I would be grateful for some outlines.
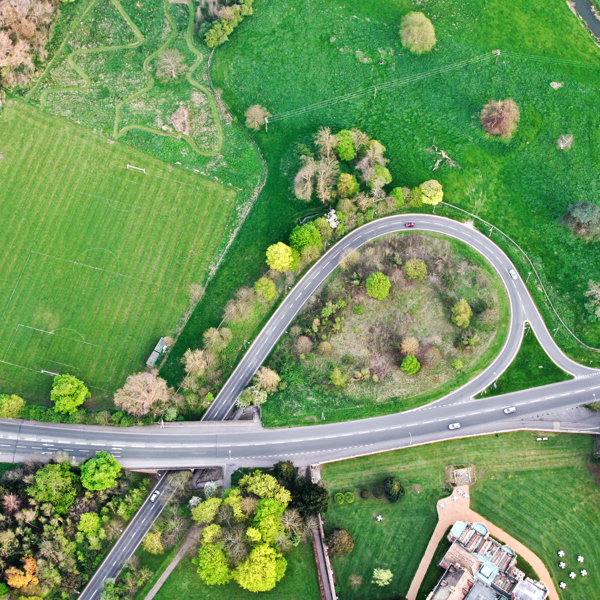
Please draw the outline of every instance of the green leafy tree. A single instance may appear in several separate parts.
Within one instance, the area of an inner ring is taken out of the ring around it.
[[[397,205],[399,208],[403,207],[405,203],[405,199],[404,188],[401,187],[397,187],[392,190],[390,194],[396,201]]]
[[[422,283],[424,282],[427,276],[428,272],[426,263],[420,259],[410,259],[406,261],[403,267],[403,271],[408,279]]]
[[[308,246],[316,246],[320,249],[323,243],[321,235],[314,223],[310,222],[300,226],[296,226],[293,230],[290,236],[290,245],[299,252]]]
[[[417,358],[412,355],[407,355],[403,360],[401,366],[401,370],[405,373],[409,375],[416,374],[420,370],[421,366]]]
[[[254,291],[257,295],[262,296],[265,300],[269,301],[273,299],[276,295],[276,285],[270,278],[266,277],[262,277],[254,283]]]
[[[287,506],[291,500],[291,492],[278,483],[276,478],[271,475],[263,473],[257,470],[250,474],[246,475],[240,480],[239,485],[241,489],[256,495],[260,498],[270,498],[274,499],[282,505]]]
[[[266,261],[270,268],[281,272],[285,272],[291,270],[294,262],[294,257],[291,247],[281,242],[269,246],[266,252]]]
[[[223,585],[229,582],[232,578],[232,572],[229,567],[226,555],[222,548],[215,544],[203,544],[199,550],[198,563],[198,573],[203,581],[208,585]]]
[[[390,569],[374,569],[372,583],[382,587],[386,586],[390,584],[393,578],[393,575]]]
[[[463,297],[452,309],[452,315],[451,319],[454,324],[462,328],[466,328],[469,327],[470,321],[472,314],[472,310],[470,306],[466,300]]]
[[[76,412],[78,407],[87,399],[91,397],[90,392],[83,382],[71,375],[67,374],[63,375],[59,375],[54,378],[51,393],[51,399],[54,403],[54,410],[59,413],[72,415]]]
[[[413,11],[404,16],[401,21],[400,36],[402,45],[414,54],[421,54],[430,51],[436,44],[435,30],[431,21],[421,12],[415,12]]]
[[[387,168],[382,165],[376,164],[373,168],[373,175],[368,183],[369,187],[374,188],[379,188],[392,182],[392,178],[391,173]]]
[[[354,139],[351,131],[347,130],[341,130],[337,135],[338,143],[335,149],[341,161],[352,161],[356,156],[356,151],[354,145]]]
[[[192,509],[192,517],[198,524],[210,524],[215,518],[222,503],[222,499],[214,497],[209,499]]]
[[[77,476],[70,469],[70,465],[66,462],[58,464],[49,464],[38,470],[35,476],[35,484],[27,488],[27,493],[39,503],[51,503],[59,514],[65,513],[75,500],[77,495],[76,485],[78,480]]]
[[[81,469],[81,482],[84,488],[89,490],[100,491],[115,487],[117,479],[122,471],[122,467],[112,455],[106,451],[96,452],[96,458],[91,459],[84,463]]]
[[[404,496],[405,491],[401,483],[397,477],[389,476],[384,481],[384,487],[385,493],[389,501],[393,503],[397,502],[400,498]]]
[[[272,545],[283,533],[283,527],[281,521],[281,516],[287,506],[279,503],[275,499],[269,498],[264,498],[259,501],[253,525],[260,531],[262,540],[264,542]]]
[[[346,529],[335,529],[326,539],[327,546],[331,555],[337,557],[342,556],[352,551],[354,547],[354,540],[351,534]]]
[[[151,554],[156,555],[160,555],[164,553],[165,549],[162,539],[162,532],[157,530],[152,530],[146,534],[142,542],[142,546],[143,550]]]
[[[322,242],[326,242],[331,240],[334,234],[334,231],[325,217],[320,217],[314,220],[314,225],[318,230],[321,235]]]
[[[337,185],[337,193],[340,198],[350,198],[355,196],[359,192],[360,186],[355,176],[350,174],[345,173],[341,173],[338,178]]]
[[[233,572],[233,579],[243,588],[253,592],[264,592],[273,589],[278,581],[284,576],[287,566],[287,561],[272,547],[265,543],[254,546],[245,562],[241,562]]]
[[[15,419],[19,417],[25,405],[25,401],[21,397],[14,395],[2,394],[0,397],[0,418],[7,419]]]
[[[346,385],[348,377],[347,375],[342,373],[338,367],[330,374],[330,383],[336,387],[344,388]]]
[[[421,184],[420,188],[422,193],[422,200],[424,204],[435,205],[439,204],[443,199],[443,189],[441,184],[436,180],[429,180]]]
[[[78,525],[78,530],[87,536],[93,536],[97,535],[101,527],[101,523],[100,516],[96,513],[88,512],[81,515],[79,524]]]
[[[386,298],[389,294],[391,284],[389,278],[384,274],[380,272],[373,273],[367,278],[366,285],[367,294],[373,298],[380,300]]]

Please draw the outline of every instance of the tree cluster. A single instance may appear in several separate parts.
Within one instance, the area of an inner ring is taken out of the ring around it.
[[[228,40],[229,36],[245,17],[253,14],[253,8],[254,0],[240,0],[235,4],[224,6],[218,12],[218,18],[204,36],[204,41],[209,48],[213,48],[222,44]]]
[[[0,86],[8,89],[18,86],[25,87],[36,75],[36,66],[44,62],[47,57],[46,44],[50,37],[53,21],[58,15],[57,6],[59,2],[55,0],[3,0],[0,4]]]
[[[101,452],[80,467],[69,465],[67,456],[56,456],[57,462],[16,464],[0,476],[0,575],[10,589],[6,600],[16,600],[21,597],[72,596],[83,588],[109,547],[111,540],[118,536],[125,523],[140,506],[147,494],[147,480],[132,474],[124,475],[118,462],[109,453]]]
[[[588,201],[573,203],[568,209],[564,217],[564,221],[576,235],[580,236],[587,239],[595,239],[600,237],[600,206]]]

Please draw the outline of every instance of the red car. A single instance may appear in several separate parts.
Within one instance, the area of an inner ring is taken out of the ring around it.
[[[407,222],[406,224],[405,222],[405,227],[410,228],[415,227],[415,223],[413,222]]]

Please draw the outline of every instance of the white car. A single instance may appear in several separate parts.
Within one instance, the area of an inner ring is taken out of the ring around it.
[[[457,422],[449,424],[448,428],[451,430],[455,430],[461,428],[461,424]]]
[[[513,269],[510,269],[509,272],[510,276],[515,280],[519,279],[518,278],[517,272]]]
[[[160,494],[160,490],[159,492],[158,490],[154,492],[150,498],[150,502],[154,503]]]
[[[508,407],[503,410],[504,413],[507,414],[511,414],[515,412],[516,412],[516,407],[512,406],[513,407]]]

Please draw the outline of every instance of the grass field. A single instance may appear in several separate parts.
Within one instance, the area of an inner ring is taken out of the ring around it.
[[[499,395],[530,388],[567,380],[573,378],[557,366],[548,356],[539,343],[533,331],[527,326],[519,352],[507,370],[500,376],[496,382],[476,397],[478,398]]]
[[[476,0],[467,4],[459,0],[434,0],[418,7],[432,17],[439,42],[433,53],[412,57],[397,43],[400,17],[417,4],[410,2],[349,1],[342,6],[332,0],[324,0],[317,12],[309,1],[284,0],[277,3],[258,2],[255,13],[215,55],[213,78],[239,117],[250,104],[263,103],[275,116],[350,92],[490,53],[488,60],[409,85],[399,86],[330,106],[274,122],[268,132],[255,135],[271,171],[259,208],[252,219],[254,239],[241,238],[236,261],[256,250],[256,258],[245,259],[245,267],[257,269],[262,259],[260,253],[282,228],[289,230],[296,215],[313,207],[292,199],[288,158],[294,143],[307,139],[321,124],[337,128],[357,126],[385,144],[395,185],[414,185],[430,177],[434,159],[427,151],[434,141],[462,167],[454,170],[444,165],[434,174],[444,185],[447,200],[479,215],[506,231],[529,253],[562,316],[588,344],[600,345],[600,324],[588,322],[584,294],[589,279],[600,280],[596,245],[575,238],[559,222],[571,202],[595,198],[595,174],[600,160],[599,148],[600,52],[563,1]],[[512,96],[521,107],[521,120],[517,133],[509,143],[486,138],[478,124],[478,113],[487,101]],[[556,340],[574,356],[598,362],[598,354],[588,355],[560,330]],[[215,298],[231,296],[240,277],[235,276],[230,285],[222,279],[214,289]],[[556,139],[565,132],[576,136],[571,152],[557,150]],[[540,306],[544,303],[534,277],[528,283]],[[495,63],[490,51],[499,47],[504,55]],[[554,80],[565,84],[556,92],[549,84]],[[504,247],[503,239],[494,234],[493,238]],[[524,276],[527,265],[517,262]]]
[[[594,445],[591,436],[550,434],[548,442],[537,443],[535,433],[521,432],[441,443],[324,465],[321,473],[330,492],[353,490],[356,496],[354,504],[332,505],[325,517],[327,528],[346,527],[355,538],[355,551],[333,563],[344,600],[383,599],[406,593],[437,521],[436,500],[448,494],[444,481],[444,467],[450,464],[472,463],[476,466],[477,481],[471,488],[471,507],[534,551],[546,564],[555,582],[562,581],[566,574],[558,568],[557,549],[565,549],[568,571],[577,569],[576,555],[583,555],[590,576],[572,581],[561,595],[562,600],[586,600],[600,595],[600,551],[596,542],[600,535],[600,498],[597,479],[598,469],[588,463]],[[393,504],[371,498],[365,501],[359,497],[360,489],[373,487],[390,473],[399,476],[407,493],[399,503]],[[370,584],[373,567],[392,569],[395,578],[390,586],[381,590]],[[363,576],[363,585],[354,591],[348,581],[351,574]],[[379,513],[385,518],[381,524],[373,518]]]
[[[202,600],[247,600],[258,597],[256,593],[246,591],[232,581],[224,586],[206,586],[197,574],[197,567],[192,563],[193,555],[189,552],[175,569],[155,597],[156,600],[179,600],[183,598],[202,598]],[[307,543],[302,542],[285,557],[288,563],[287,571],[283,579],[279,582],[274,590],[262,593],[258,596],[280,600],[318,600],[320,596],[315,560],[311,543],[309,539]]]
[[[204,283],[216,252],[222,247],[224,232],[236,204],[235,192],[214,181],[174,168],[133,149],[109,143],[62,119],[58,119],[13,100],[0,115],[0,221],[7,237],[0,251],[2,270],[0,333],[0,389],[38,401],[47,397],[52,379],[39,371],[69,372],[83,379],[100,401],[121,385],[126,375],[141,368],[160,335],[172,335],[189,304],[187,290],[191,283]],[[129,163],[146,170],[146,174],[125,168]]]

